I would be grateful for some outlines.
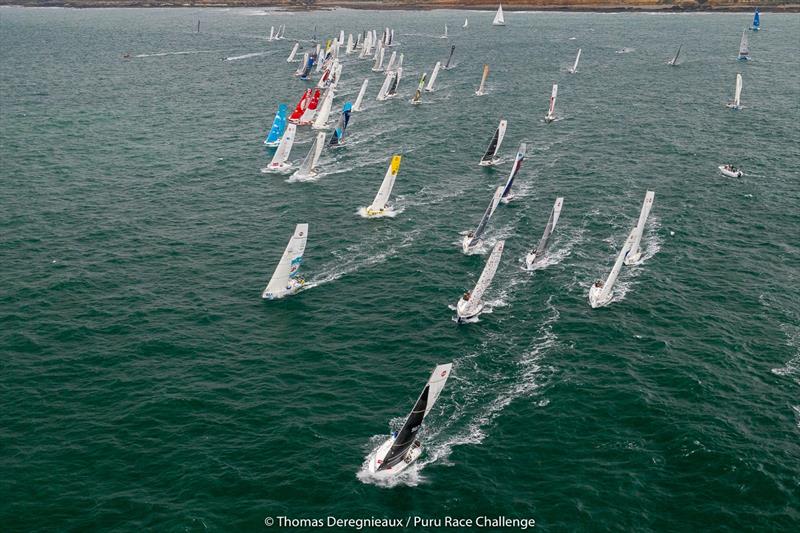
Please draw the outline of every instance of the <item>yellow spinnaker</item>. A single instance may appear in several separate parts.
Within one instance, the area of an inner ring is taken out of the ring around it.
[[[394,155],[392,159],[390,169],[391,167],[392,174],[396,174],[398,173],[401,160],[401,156],[399,155]]]

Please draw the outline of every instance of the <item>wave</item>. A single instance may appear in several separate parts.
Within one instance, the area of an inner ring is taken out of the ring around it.
[[[145,54],[138,54],[132,57],[137,58],[160,57],[174,55],[188,55],[197,54],[216,53],[220,53],[230,51],[228,50],[188,50],[186,51],[164,52]]]
[[[224,61],[233,61],[251,58],[254,57],[262,56],[275,53],[275,51],[265,51],[263,52],[259,52],[244,54],[245,55],[233,56],[224,58]]]

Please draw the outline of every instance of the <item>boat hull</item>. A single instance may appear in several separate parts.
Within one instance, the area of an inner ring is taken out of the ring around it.
[[[467,234],[462,241],[462,249],[465,254],[467,253],[476,246],[477,246],[477,244],[471,246],[470,243],[472,239],[473,238],[468,235]]]
[[[482,301],[475,310],[471,312],[468,312],[467,309],[469,302],[461,298],[456,306],[457,314],[457,322],[462,323],[466,321],[476,317],[480,315],[484,307]]]
[[[539,258],[538,258],[536,252],[527,254],[525,259],[526,267],[529,270],[533,269],[534,266]]]
[[[380,446],[370,460],[368,466],[369,473],[376,478],[381,479],[386,479],[398,475],[406,469],[418,459],[422,451],[421,446],[412,446],[408,452],[404,460],[393,467],[387,469],[379,470],[382,460],[386,457],[394,442],[396,437],[390,437]]]
[[[723,166],[719,166],[718,168],[723,175],[728,176],[726,177],[737,178],[742,177],[743,173],[740,169],[734,172],[728,170]]]
[[[480,166],[493,166],[501,164],[504,161],[500,158],[494,158],[488,161],[482,160],[479,163]]]
[[[592,308],[596,308],[601,307],[605,305],[611,300],[610,296],[604,299],[601,299],[602,287],[598,287],[594,285],[591,286],[588,297],[590,304]]]
[[[289,170],[293,165],[289,162],[285,162],[283,163],[270,163],[265,167],[265,171],[270,172],[285,172]]]
[[[271,300],[279,299],[296,294],[298,292],[301,290],[305,283],[303,280],[291,279],[288,286],[284,289],[280,291],[274,292],[268,292],[265,290],[262,294],[262,299],[266,299]]]
[[[624,261],[624,265],[629,266],[637,265],[641,261],[642,255],[641,250],[634,253],[629,253],[626,257]]]
[[[278,147],[281,141],[281,139],[279,139],[275,141],[266,141],[265,139],[264,143],[265,147],[274,148]]]
[[[546,123],[550,123],[556,120],[556,117],[552,115],[546,115],[544,119],[544,120]]]

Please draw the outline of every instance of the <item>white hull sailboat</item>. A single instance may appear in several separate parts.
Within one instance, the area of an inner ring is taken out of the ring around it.
[[[743,30],[737,59],[740,60],[749,60],[751,59],[750,55],[749,44],[746,32],[746,30]]]
[[[369,473],[374,477],[380,479],[386,479],[401,473],[418,459],[422,452],[422,446],[418,437],[424,420],[437,400],[452,370],[452,362],[436,366],[423,390],[399,432],[395,432],[374,452],[369,460],[367,468]]]
[[[497,128],[489,144],[485,153],[479,162],[479,166],[493,166],[501,163],[502,159],[498,158],[497,156],[506,132],[507,124],[507,120],[501,119]]]
[[[525,262],[528,270],[532,270],[539,263],[544,259],[547,248],[550,242],[550,236],[555,229],[558,221],[563,204],[563,197],[558,197],[555,202],[543,234],[536,248],[532,249],[526,256]]]
[[[434,86],[439,71],[441,66],[441,62],[437,61],[432,72],[425,89],[426,92],[431,92],[435,91]]]
[[[297,171],[294,172],[291,177],[293,179],[302,180],[311,178],[317,176],[317,165],[323,149],[325,145],[325,140],[326,134],[323,132],[319,132],[316,137],[308,153]]]
[[[377,101],[383,101],[387,99],[389,88],[392,84],[396,74],[395,72],[388,72],[385,77],[384,81],[376,97]]]
[[[283,136],[271,162],[262,170],[269,172],[282,172],[288,170],[293,165],[288,160],[295,137],[296,131],[296,125],[291,123],[287,125]]]
[[[544,119],[546,123],[550,123],[556,120],[555,111],[556,100],[558,91],[558,84],[553,84],[549,106],[548,112]]]
[[[293,47],[286,61],[290,63],[295,61],[295,56],[299,48],[299,42],[296,42]]]
[[[568,69],[569,73],[573,74],[577,73],[578,64],[581,56],[582,49],[579,48],[575,61],[572,67]]]
[[[678,59],[681,51],[682,45],[679,45],[679,48],[678,48],[676,53],[673,58],[666,63],[670,66],[677,66],[678,64]]]
[[[313,124],[312,125],[312,129],[319,130],[328,128],[328,121],[333,102],[334,94],[333,89],[329,87],[326,91],[323,100]]]
[[[641,261],[642,252],[640,248],[641,239],[643,235],[646,222],[653,205],[654,197],[654,191],[647,191],[645,197],[637,224],[634,230],[634,237],[629,251],[624,261],[625,266],[631,266],[637,264]]]
[[[601,281],[595,281],[590,289],[588,298],[592,308],[602,307],[610,303],[613,296],[613,287],[620,272],[626,256],[631,248],[634,238],[635,228],[626,239],[625,243],[616,260],[611,272],[605,282]]]
[[[483,311],[484,306],[482,300],[482,296],[491,283],[499,265],[504,247],[504,240],[500,240],[495,245],[479,278],[473,290],[468,292],[463,295],[456,305],[457,318],[458,324],[475,318]]]
[[[502,6],[500,3],[492,24],[495,26],[505,26],[504,16]]]
[[[489,74],[489,65],[484,63],[484,66],[481,81],[479,87],[475,93],[476,96],[481,96],[485,95],[485,84]]]
[[[295,231],[288,244],[272,276],[262,294],[263,299],[277,299],[294,294],[302,288],[305,282],[302,278],[297,275],[301,264],[307,240],[308,224],[297,224]]]
[[[482,236],[493,214],[501,200],[504,187],[501,186],[496,189],[491,201],[475,230],[468,233],[462,240],[462,249],[465,254],[469,252],[480,244]]]
[[[468,26],[468,20],[466,17],[463,25],[463,29],[464,28],[466,29]]]
[[[741,95],[743,84],[741,73],[737,73],[736,80],[734,99],[725,105],[726,107],[734,110],[742,110],[741,99]]]
[[[382,217],[394,213],[388,202],[400,167],[401,159],[401,155],[394,155],[391,161],[379,190],[371,205],[365,209],[367,217]]]

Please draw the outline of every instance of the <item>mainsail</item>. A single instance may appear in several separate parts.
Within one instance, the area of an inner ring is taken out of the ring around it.
[[[639,249],[642,236],[644,231],[644,227],[654,200],[654,191],[646,191],[646,194],[637,224],[634,230],[634,237],[628,255],[629,258],[637,258],[640,253]],[[630,264],[632,263],[626,260],[626,264]]]
[[[536,257],[537,260],[542,258],[549,244],[550,237],[557,224],[563,204],[563,197],[558,197],[555,202],[543,234],[536,248],[532,252]]]
[[[481,300],[482,296],[491,283],[499,265],[504,247],[504,240],[500,240],[495,245],[479,278],[473,289],[469,294],[469,298],[467,306],[460,312],[464,316],[471,316],[478,312],[481,305]]]
[[[326,91],[323,98],[323,102],[319,110],[315,120],[312,126],[313,129],[326,129],[328,119],[332,106],[334,94],[333,89],[329,87]]]
[[[299,42],[296,42],[293,47],[286,61],[290,63],[293,62],[297,51],[299,47]]]
[[[489,144],[485,153],[481,159],[481,163],[491,163],[494,159],[502,143],[505,133],[507,125],[507,121],[502,118]]]
[[[305,110],[309,104],[312,92],[311,88],[306,90],[300,100],[292,114],[290,115],[288,120],[291,122],[295,122],[299,120],[305,111]]]
[[[270,164],[276,166],[283,165],[288,159],[293,144],[296,131],[296,126],[293,124],[288,124],[284,134]]]
[[[579,47],[574,64],[570,70],[569,72],[572,73],[576,73],[582,50]]]
[[[481,81],[478,89],[475,94],[479,96],[485,94],[484,90],[486,81],[488,77],[489,71],[489,65],[484,63],[484,66]]]
[[[760,28],[760,16],[759,9],[758,7],[755,9],[752,27],[753,32],[754,31],[758,31]]]
[[[451,68],[451,61],[454,53],[455,47],[456,46],[452,44],[449,56],[444,68],[447,70],[447,69]]]
[[[308,177],[314,174],[319,159],[323,148],[324,148],[325,136],[325,132],[319,132],[308,153],[300,166],[293,176],[294,177]]]
[[[414,405],[403,426],[397,434],[392,446],[380,464],[378,470],[389,469],[403,461],[408,451],[414,443],[424,420],[437,400],[451,372],[452,364],[439,365],[435,368],[418,399]]]
[[[427,73],[423,73],[420,79],[418,87],[412,99],[412,103],[419,103],[421,99],[421,95],[424,88]]]
[[[384,210],[388,205],[388,201],[390,196],[400,167],[401,159],[401,155],[394,155],[391,161],[379,190],[371,205],[367,209],[368,212],[379,212]]]
[[[386,76],[377,96],[376,99],[380,101],[385,100],[388,94],[389,88],[393,80],[396,76],[396,72],[388,72]]]
[[[501,186],[496,189],[491,201],[479,223],[475,231],[469,235],[470,239],[467,246],[470,247],[477,245],[481,238],[489,221],[500,201],[504,187]]]
[[[343,110],[337,126],[333,132],[329,145],[331,146],[344,144],[344,139],[347,126],[350,118],[352,107],[351,102],[346,102],[343,107]]]
[[[438,74],[441,64],[441,63],[437,61],[427,84],[425,90],[429,92],[433,92],[434,90],[433,86]]]
[[[286,118],[287,108],[286,104],[280,104],[272,125],[270,132],[264,142],[264,144],[271,145],[278,142],[284,132],[286,125]]]
[[[395,74],[389,87],[386,96],[393,96],[397,94],[397,90],[402,74],[403,69],[399,68],[393,73]]]
[[[316,89],[303,114],[298,121],[299,124],[304,125],[311,124],[316,113],[321,93],[320,89]]]
[[[307,240],[308,224],[297,224],[295,231],[288,244],[270,280],[262,293],[262,298],[278,297],[283,296],[285,291],[290,288],[290,279],[296,276],[300,267]]]
[[[555,119],[554,111],[555,107],[558,90],[558,85],[554,83],[552,90],[550,99],[549,108],[546,118],[546,120],[551,121]]]
[[[498,26],[504,26],[505,24],[503,12],[502,5],[500,4],[497,11],[493,21],[493,25]]]
[[[738,109],[741,107],[741,95],[743,84],[741,73],[737,73],[735,89],[734,103],[734,107]]]
[[[354,105],[353,107],[353,111],[361,111],[361,104],[365,94],[368,84],[368,78],[363,81],[363,82]]]
[[[679,47],[674,57],[669,61],[669,65],[673,65],[673,66],[677,65],[677,62],[681,51],[682,45],[679,45]]]
[[[527,145],[523,141],[520,145],[513,164],[502,194],[502,198],[507,199],[511,198],[511,190],[514,180],[520,169],[525,157]]]
[[[738,59],[743,60],[749,59],[750,52],[748,39],[746,34],[746,30],[743,30],[739,50]]]
[[[599,294],[597,299],[599,302],[603,302],[609,299],[614,285],[622,267],[623,263],[631,248],[631,246],[635,237],[635,227],[626,239],[625,243],[616,260],[614,265]]]

